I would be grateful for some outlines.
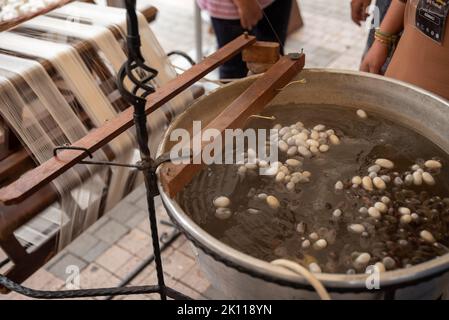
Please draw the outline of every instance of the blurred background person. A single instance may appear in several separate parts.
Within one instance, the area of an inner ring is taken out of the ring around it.
[[[283,48],[287,35],[290,13],[292,6],[292,0],[197,0],[198,4],[202,10],[206,10],[210,15],[213,28],[217,38],[218,46],[221,47],[247,31],[261,41],[267,41],[280,42]],[[248,72],[246,65],[242,60],[241,54],[233,58],[220,67],[220,78],[226,78],[228,79],[245,77]]]
[[[360,70],[378,74],[386,60],[397,35],[402,29],[404,30],[385,75],[389,77],[413,84],[435,93],[449,100],[449,25],[448,21],[449,9],[449,0],[424,1],[416,0],[393,0],[385,18],[375,36],[375,42],[366,55]],[[435,24],[436,17],[441,23]]]
[[[371,4],[373,0],[351,0],[351,17],[354,23],[360,26],[362,22],[366,20],[369,16],[368,12]],[[375,7],[374,14],[379,16],[374,18],[374,22],[378,21],[380,23],[382,22],[391,4],[391,0],[377,0],[372,3]],[[364,54],[362,58],[362,62],[365,55],[374,43],[375,33],[375,28],[380,26],[372,25],[368,37],[366,47]],[[390,55],[381,69],[382,75],[386,70],[391,57]]]

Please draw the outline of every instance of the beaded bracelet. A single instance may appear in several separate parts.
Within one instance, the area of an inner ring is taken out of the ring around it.
[[[392,34],[380,31],[380,29],[378,28],[376,28],[374,38],[381,43],[385,44],[389,49],[390,50],[394,50],[396,43],[398,39],[397,35]]]
[[[375,31],[375,35],[376,35],[385,39],[389,41],[394,42],[398,39],[397,35],[381,31],[380,28],[376,28]]]

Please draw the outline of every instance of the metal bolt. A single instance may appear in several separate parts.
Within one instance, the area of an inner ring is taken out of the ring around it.
[[[290,59],[295,60],[299,60],[301,56],[301,54],[299,53],[289,53],[288,55]]]

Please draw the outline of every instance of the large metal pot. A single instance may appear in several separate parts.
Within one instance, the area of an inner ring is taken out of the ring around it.
[[[419,88],[397,81],[378,76],[355,72],[314,69],[302,71],[297,79],[306,78],[307,84],[292,84],[284,89],[272,103],[273,105],[290,103],[303,104],[331,104],[351,108],[359,108],[380,113],[402,125],[411,128],[431,140],[445,151],[449,153],[449,102]],[[229,298],[272,299],[314,299],[318,297],[304,278],[242,253],[226,245],[213,237],[203,230],[185,214],[178,204],[165,193],[161,185],[158,186],[165,206],[171,217],[195,245],[200,266],[214,286]],[[380,290],[367,290],[365,282],[367,275],[318,274],[317,278],[326,286],[334,299],[374,299],[385,298],[408,299],[436,299],[443,296],[449,285],[449,254],[409,268],[383,273],[380,279]],[[254,77],[232,83],[198,100],[171,125],[160,148],[160,153],[169,150],[170,145],[168,141],[169,133],[176,128],[191,128],[193,120],[203,120],[203,127],[254,81]]]

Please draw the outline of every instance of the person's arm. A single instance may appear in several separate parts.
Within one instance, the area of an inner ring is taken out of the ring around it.
[[[361,72],[362,71],[379,74],[388,57],[390,46],[386,43],[377,39],[375,39],[374,43],[365,56],[360,67]],[[405,1],[399,0],[393,0],[382,23],[381,22],[380,30],[383,34],[396,35],[400,33],[403,29],[403,22],[405,10]]]
[[[353,22],[360,26],[361,25],[361,21],[365,21],[368,16],[369,16],[367,13],[367,9],[370,5],[371,4],[371,0],[352,0],[351,3],[351,18]]]
[[[233,0],[238,9],[239,14],[242,27],[247,30],[251,30],[261,20],[263,16],[262,10],[257,0]]]

